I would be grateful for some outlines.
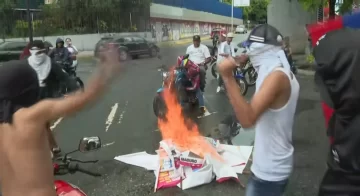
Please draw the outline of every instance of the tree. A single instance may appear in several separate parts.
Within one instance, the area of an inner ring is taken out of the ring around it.
[[[324,6],[328,6],[329,8],[329,17],[330,19],[334,19],[336,15],[336,11],[337,11],[341,14],[351,11],[354,0],[343,0],[343,2],[340,6],[339,10],[335,10],[336,4],[336,0],[298,0],[300,4],[304,7],[305,10],[311,11],[315,11],[321,6],[326,7]]]
[[[14,24],[12,23],[14,22],[12,19],[13,10],[14,6],[15,6],[14,1],[6,0],[0,0],[0,17],[1,35],[3,40],[5,40],[5,35],[12,31],[12,29]]]
[[[263,23],[267,21],[267,7],[270,1],[271,0],[252,0],[249,7],[242,7],[243,11],[243,20],[245,21],[249,20],[257,22]],[[224,0],[223,2],[231,5],[232,4],[232,0]]]

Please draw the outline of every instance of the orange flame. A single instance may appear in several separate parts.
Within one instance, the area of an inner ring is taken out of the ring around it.
[[[222,161],[222,159],[215,149],[205,138],[201,136],[197,125],[192,121],[183,117],[182,112],[182,106],[178,103],[176,94],[168,88],[165,88],[163,92],[163,96],[165,103],[167,107],[167,111],[165,120],[158,118],[158,126],[164,140],[170,139],[177,147],[181,151],[186,151],[188,150],[202,157],[208,154]]]

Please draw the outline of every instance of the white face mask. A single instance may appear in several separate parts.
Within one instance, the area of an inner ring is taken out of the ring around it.
[[[47,55],[44,53],[36,54],[40,51],[43,51],[41,50],[36,49],[32,49],[30,50],[32,61],[34,64],[39,65],[43,63],[47,58]]]

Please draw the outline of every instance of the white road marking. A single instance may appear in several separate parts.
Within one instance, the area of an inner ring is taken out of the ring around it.
[[[157,129],[155,130],[153,131],[156,132],[160,131],[161,130]]]
[[[118,103],[115,103],[111,108],[111,110],[109,114],[106,123],[105,121],[105,125],[107,125],[105,129],[105,132],[107,132],[113,121],[115,117],[118,107]]]
[[[54,123],[50,128],[52,131],[56,128],[57,125],[61,122],[63,118],[62,117],[60,118],[56,121]]]
[[[114,142],[103,144],[102,147],[105,147],[110,146],[114,144],[115,144],[115,140]]]
[[[122,120],[126,111],[128,105],[128,101],[126,101],[125,105],[122,111],[119,116],[118,124],[121,124],[122,122]]]

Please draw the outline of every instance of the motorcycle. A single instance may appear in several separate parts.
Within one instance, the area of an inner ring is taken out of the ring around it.
[[[101,148],[101,141],[99,137],[85,137],[80,140],[78,149],[70,152],[61,157],[56,158],[53,165],[54,169],[54,175],[57,176],[69,174],[73,174],[76,172],[80,172],[92,176],[96,177],[100,177],[102,174],[95,172],[82,168],[78,163],[97,163],[99,160],[85,161],[76,159],[69,157],[69,155],[76,152],[80,152],[84,153],[97,150]],[[60,195],[83,196],[87,196],[81,189],[74,185],[68,182],[61,180],[55,180],[54,185],[55,183],[55,188],[57,195],[62,196]]]
[[[235,137],[240,133],[241,128],[242,128],[235,115],[227,115],[218,125],[218,126],[211,130],[210,134],[207,135],[207,137],[210,137],[219,140],[221,144],[233,145],[232,140]]]
[[[186,74],[186,69],[182,66],[180,66],[180,63],[194,63],[188,60],[189,55],[184,55],[186,56],[178,57],[178,64],[175,69],[173,73],[164,70],[164,68],[160,69],[162,76],[162,87],[158,89],[153,101],[153,110],[155,115],[159,118],[165,118],[167,110],[165,102],[163,96],[164,89],[167,88],[169,89],[177,95],[177,99],[182,106],[184,114],[190,117],[195,117],[192,115],[197,114],[195,111],[198,111],[199,105],[198,100],[196,95],[196,91],[192,91],[186,90],[186,88],[192,86],[192,82],[189,79]]]
[[[73,65],[69,62],[59,61],[54,62],[59,65],[68,75],[76,81],[78,88],[79,89],[84,90],[84,84],[82,80],[77,76],[76,72],[77,66],[71,66]],[[54,97],[61,97],[69,93],[67,88],[65,84],[61,83],[60,83],[53,89],[57,89],[54,93]]]
[[[211,72],[213,76],[213,77],[217,79],[219,75],[218,71],[217,70],[217,55],[215,55],[210,58],[212,58],[210,62]],[[238,51],[238,48],[236,48],[234,49],[235,53]]]

